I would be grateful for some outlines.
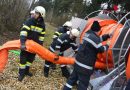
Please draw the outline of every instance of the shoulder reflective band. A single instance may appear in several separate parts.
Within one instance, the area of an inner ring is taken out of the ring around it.
[[[88,38],[84,37],[83,39],[87,41],[91,44],[96,48],[98,48],[102,46],[102,43],[96,44],[95,42]]]

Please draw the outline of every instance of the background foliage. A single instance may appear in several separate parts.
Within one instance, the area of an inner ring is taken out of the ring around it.
[[[40,0],[35,3],[34,4],[35,0],[1,0],[0,3],[0,31],[1,35],[4,35],[6,33],[8,38],[18,36],[18,34],[15,35],[7,33],[10,32],[19,32],[22,24],[29,15],[30,10],[34,9],[35,6],[39,5],[44,6],[47,12],[45,20],[46,21],[54,25],[58,26],[63,24],[66,20],[70,20],[72,16],[74,16],[78,17],[83,18],[88,14],[93,11],[100,9],[100,5],[103,3],[108,2],[111,4],[121,4],[124,9],[128,11],[130,11],[130,4],[129,0],[92,0],[88,1],[84,0]]]

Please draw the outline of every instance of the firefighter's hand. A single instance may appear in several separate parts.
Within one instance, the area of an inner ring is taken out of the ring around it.
[[[110,41],[111,40],[107,41],[107,45],[110,46]]]
[[[109,34],[105,34],[102,36],[103,40],[104,41],[105,41],[110,38],[110,35]]]
[[[20,50],[21,49],[22,50],[26,50],[26,48],[25,44],[21,44]]]

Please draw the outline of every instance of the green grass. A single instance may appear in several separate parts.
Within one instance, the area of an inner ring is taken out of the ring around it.
[[[51,25],[48,23],[46,23],[46,33],[44,43],[43,45],[48,48],[50,45],[52,41],[52,37],[56,29],[56,28]]]

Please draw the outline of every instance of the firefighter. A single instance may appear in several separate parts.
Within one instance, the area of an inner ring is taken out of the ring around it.
[[[49,49],[50,51],[55,53],[56,55],[63,56],[63,52],[69,48],[72,47],[72,48],[76,53],[77,50],[76,37],[80,36],[79,35],[79,31],[76,29],[72,29],[70,32],[62,34],[63,35],[60,35],[57,39],[53,41]],[[62,76],[66,77],[67,79],[70,75],[69,71],[68,71],[66,66],[65,65],[61,65]],[[49,69],[51,62],[45,61],[44,70],[44,76],[47,77],[48,77],[49,71]],[[58,60],[58,58],[57,58],[54,60]]]
[[[72,28],[72,23],[70,21],[66,21],[63,25],[62,27],[58,28],[58,30],[54,33],[53,38],[53,40],[57,39],[61,34],[66,33],[66,32],[71,30]]]
[[[27,39],[32,40],[36,42],[41,45],[43,45],[44,38],[45,32],[45,26],[44,22],[45,12],[45,8],[41,6],[38,6],[34,8],[35,14],[32,18],[30,18],[26,21],[25,22],[22,27],[20,33],[21,50],[20,57],[19,72],[18,81],[22,81],[25,76],[26,75],[31,77],[32,75],[33,74],[29,72],[30,65],[31,65],[35,58],[35,54],[33,53],[28,52],[26,51],[26,47],[25,43]]]
[[[56,40],[61,34],[66,33],[68,32],[66,31],[70,31],[72,28],[72,22],[68,21],[67,21],[63,24],[64,25],[59,28],[58,29],[54,34],[53,36],[53,40]],[[56,65],[52,63],[50,66],[52,69],[56,69]]]
[[[100,32],[100,26],[98,22],[99,21],[94,21],[92,25],[90,30],[88,31],[83,39],[83,40],[82,44],[80,44],[76,57],[75,63],[74,65],[74,69],[67,82],[63,89],[64,90],[71,90],[72,86],[78,81],[79,81],[78,85],[77,90],[87,90],[88,85],[89,83],[90,77],[92,74],[94,70],[94,66],[96,61],[97,54],[100,52],[103,52],[107,50],[109,46],[110,42],[107,42],[107,44],[103,46],[101,42],[102,41],[106,40],[111,37],[109,36],[111,35],[107,34],[104,35],[100,38],[97,34],[99,30]]]

